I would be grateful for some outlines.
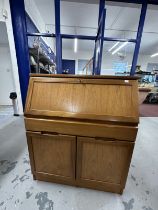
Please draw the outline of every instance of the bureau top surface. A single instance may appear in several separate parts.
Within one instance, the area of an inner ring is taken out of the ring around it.
[[[139,122],[138,104],[138,86],[136,77],[129,77],[107,76],[90,76],[56,75],[50,75],[46,76],[34,74],[30,78],[29,86],[25,110],[25,116],[27,117],[52,118],[50,119],[56,118],[80,120],[86,120],[95,121],[103,123],[104,121],[126,123],[135,123],[135,124]]]
[[[139,77],[135,76],[123,76],[107,75],[108,76],[102,75],[79,75],[63,74],[30,74],[30,77],[39,77],[54,78],[77,78],[92,79],[106,79],[121,80],[138,80]]]

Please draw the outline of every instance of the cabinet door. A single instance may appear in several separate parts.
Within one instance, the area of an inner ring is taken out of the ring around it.
[[[31,162],[32,170],[33,173],[35,178],[39,180],[66,183],[73,183],[75,179],[75,172],[76,150],[76,137],[73,136],[61,135],[39,134],[31,133],[27,133],[29,150]]]
[[[97,139],[93,138],[79,137],[77,139],[77,182],[78,186],[86,186],[92,188],[113,192],[122,193],[125,185],[126,180],[131,159],[134,144],[129,142],[114,141],[106,139],[102,140]]]

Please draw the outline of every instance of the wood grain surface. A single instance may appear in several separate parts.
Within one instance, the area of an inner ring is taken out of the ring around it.
[[[138,85],[136,77],[96,76],[51,75],[31,75],[28,91],[25,112],[25,123],[31,167],[34,179],[77,186],[118,193],[122,193],[125,187],[127,177],[133,151],[138,129],[139,118],[138,109]]]

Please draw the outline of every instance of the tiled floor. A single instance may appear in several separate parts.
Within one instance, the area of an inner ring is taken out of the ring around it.
[[[13,116],[13,107],[11,106],[4,106],[0,105],[0,126],[2,126],[3,124],[3,126],[8,123],[8,120],[12,120],[11,121],[15,118],[11,117]]]
[[[6,115],[4,116],[9,115],[13,115],[13,108],[14,107],[10,106],[5,105],[7,106],[4,105],[0,105],[0,115]]]
[[[25,133],[23,119],[22,117],[18,117],[3,128],[0,127],[0,210],[158,210],[158,131],[157,133],[158,125],[158,118],[141,118],[140,123],[140,127],[130,169],[126,187],[123,195],[122,196],[115,194],[109,193],[86,189],[84,189],[49,183],[37,181],[33,181],[31,174]]]

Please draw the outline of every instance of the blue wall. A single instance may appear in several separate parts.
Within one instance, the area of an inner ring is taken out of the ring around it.
[[[65,70],[69,70],[69,74],[75,74],[75,60],[69,60],[63,59],[62,62],[62,69]]]

